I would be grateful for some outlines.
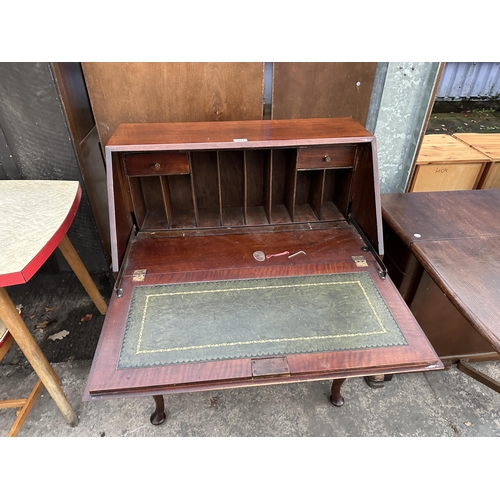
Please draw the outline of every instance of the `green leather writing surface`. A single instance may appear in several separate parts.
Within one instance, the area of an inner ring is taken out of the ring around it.
[[[407,345],[406,341],[368,272],[327,275],[209,282],[135,287],[129,312],[117,369],[230,359]]]

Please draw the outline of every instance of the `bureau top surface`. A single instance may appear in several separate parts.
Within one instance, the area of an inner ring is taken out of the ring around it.
[[[352,118],[319,118],[317,119],[266,120],[166,123],[145,123],[121,124],[107,143],[106,149],[112,151],[170,150],[179,149],[240,149],[256,147],[278,147],[325,144],[371,142],[374,136]]]

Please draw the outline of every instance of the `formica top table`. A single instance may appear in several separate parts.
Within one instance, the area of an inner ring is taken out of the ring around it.
[[[493,348],[496,352],[500,354],[500,190],[475,190],[469,191],[431,192],[394,194],[381,195],[384,221],[411,251],[421,265],[449,300],[470,324]]]
[[[69,425],[76,425],[78,420],[61,387],[61,382],[41,351],[22,319],[4,287],[27,282],[36,272],[53,252],[57,246],[102,314],[106,312],[106,304],[66,235],[75,216],[81,199],[81,187],[77,181],[55,181],[3,180],[0,184],[0,232],[2,239],[0,258],[0,318],[4,323],[64,416]]]

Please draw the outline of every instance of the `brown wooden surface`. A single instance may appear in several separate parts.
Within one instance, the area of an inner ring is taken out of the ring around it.
[[[299,169],[314,169],[337,168],[345,168],[354,167],[354,163],[356,151],[356,147],[344,146],[340,146],[335,148],[318,148],[298,149],[297,167]]]
[[[384,246],[386,250],[384,256],[384,263],[387,269],[389,275],[407,304],[411,304],[415,291],[422,274],[423,270],[417,259],[413,254],[411,248],[404,243],[396,234],[392,227],[388,225],[384,218],[383,224],[384,242]]]
[[[437,358],[406,305],[390,280],[380,280],[374,260],[367,256],[369,268],[357,268],[351,255],[358,255],[363,244],[355,230],[346,226],[328,239],[323,231],[291,231],[263,234],[203,237],[204,245],[199,245],[197,237],[157,238],[142,235],[133,246],[122,283],[124,293],[121,298],[112,297],[86,390],[86,397],[109,396],[115,394],[142,394],[246,385],[349,376],[359,376],[367,374],[418,371],[436,368]],[[134,284],[129,274],[138,262],[148,270],[143,285],[200,281],[311,275],[345,272],[369,271],[382,296],[389,306],[409,345],[401,347],[366,349],[354,351],[297,355],[287,356],[291,376],[287,378],[279,377],[251,380],[251,359],[240,359],[217,362],[197,363],[130,370],[115,370]],[[302,238],[309,245],[305,247],[306,254],[290,259],[285,255],[258,263],[251,254],[257,248],[269,252],[300,249],[298,243]],[[168,259],[158,262],[158,255],[169,255]]]
[[[179,152],[161,153],[157,152],[155,153],[132,154],[125,157],[125,163],[128,176],[166,175],[185,174],[190,172],[187,152]]]
[[[60,95],[61,101],[68,123],[69,130],[71,134],[91,207],[108,264],[111,262],[111,247],[108,210],[108,201],[106,193],[106,174],[103,156],[95,123],[80,63],[65,62],[63,63],[52,63],[54,75]]]
[[[253,146],[258,148],[309,145],[357,143],[372,141],[373,136],[357,122],[349,118],[327,119],[319,119],[306,120],[253,120],[226,122],[159,123],[125,123],[119,126],[106,146],[113,151],[145,151],[187,149],[201,150],[214,149],[246,149]],[[242,142],[235,142],[234,139],[248,139]]]
[[[412,193],[394,193],[381,195],[384,219],[406,245],[419,241],[500,235],[500,190],[474,191],[467,191]],[[415,237],[414,234],[420,234],[420,238]]]
[[[342,117],[348,116],[365,125],[368,112],[377,63],[369,62],[282,62],[274,63],[273,86],[272,113],[274,119],[333,117]]]
[[[60,62],[51,64],[61,96],[61,100],[66,113],[70,130],[76,144],[80,144],[83,139],[85,138],[95,125],[94,119],[80,63],[76,62]]]
[[[490,342],[497,352],[500,352],[500,308],[498,308],[500,291],[500,236],[491,236],[478,238],[465,238],[456,240],[428,241],[414,243],[415,254],[426,270],[447,295],[450,300],[479,333]]]
[[[103,147],[120,123],[149,123],[191,121],[248,120],[262,119],[263,111],[263,85],[264,63],[237,63],[229,62],[221,63],[197,62],[159,63],[95,63],[87,62],[82,65],[93,110]]]
[[[492,352],[492,347],[465,318],[461,312],[454,306],[426,271],[420,280],[410,307],[412,312],[439,356],[443,358],[467,358],[473,355]]]
[[[384,253],[382,227],[382,217],[380,199],[380,193],[378,167],[378,159],[375,141],[360,148],[358,155],[351,193],[356,193],[356,196],[351,196],[352,205],[351,210],[351,214],[375,250],[382,257]]]
[[[432,285],[422,283],[415,293],[415,312],[422,321],[421,325],[440,353],[453,357],[459,350],[488,353],[493,349],[500,353],[500,310],[497,305],[500,290],[500,190],[477,190],[433,193],[382,194],[384,220],[410,250],[447,299],[442,298]],[[467,326],[467,321],[486,341],[478,341]],[[453,311],[454,306],[466,321],[457,319]],[[458,346],[460,336],[464,337]],[[449,299],[450,305],[444,304]]]
[[[332,254],[335,250],[334,260],[352,263],[352,255],[359,255],[364,242],[345,221],[332,228],[312,230],[308,228],[275,232],[256,231],[250,234],[229,234],[219,235],[219,230],[208,236],[170,237],[159,234],[140,234],[136,237],[127,262],[123,269],[123,276],[132,275],[135,269],[148,269],[148,274],[169,274],[199,271],[208,272],[229,269],[251,269],[256,273],[266,273],[270,270],[283,267],[293,269],[306,263],[310,265],[324,264],[332,260]],[[288,251],[292,254],[301,250],[307,253],[290,259],[285,256],[258,262],[253,257],[253,253],[259,250],[267,254],[275,254]],[[168,256],[168,259],[158,259],[160,255]],[[366,258],[370,261],[374,258],[367,254]]]

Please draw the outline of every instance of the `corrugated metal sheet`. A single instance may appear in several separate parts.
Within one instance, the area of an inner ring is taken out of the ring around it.
[[[467,99],[488,100],[493,100],[500,99],[500,62],[470,62],[466,63],[462,62],[453,62],[451,63],[446,63],[440,84],[437,93],[436,100],[463,100]]]

